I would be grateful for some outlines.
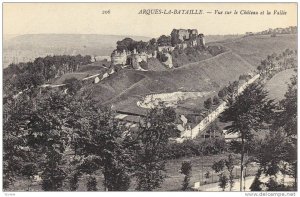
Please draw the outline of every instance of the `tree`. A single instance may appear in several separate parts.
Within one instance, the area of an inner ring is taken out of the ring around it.
[[[158,107],[151,109],[141,123],[139,127],[138,136],[140,143],[140,148],[137,150],[136,157],[135,175],[137,179],[137,190],[147,191],[151,191],[156,188],[160,186],[164,179],[163,171],[165,171],[165,158],[167,157],[167,153],[165,152],[170,137],[179,137],[179,132],[175,126],[176,115],[175,110],[169,107],[159,106]]]
[[[218,96],[214,96],[213,99],[213,103],[214,105],[218,105],[220,102],[219,97]]]
[[[230,190],[231,192],[234,185],[234,177],[233,173],[234,165],[234,160],[232,155],[230,154],[229,154],[227,159],[222,159],[216,162],[212,165],[212,169],[217,173],[221,173],[219,175],[219,185],[223,190],[224,191],[228,184],[229,182]],[[224,168],[226,166],[229,176],[229,178],[225,175]]]
[[[26,123],[30,118],[33,110],[33,106],[31,100],[27,99],[26,94],[22,95],[16,99],[9,100],[8,102],[3,105],[3,159],[3,188],[6,189],[10,186],[14,184],[16,177],[22,175],[28,177],[27,171],[24,175],[23,167],[24,163],[30,161],[31,155],[28,149],[26,138],[28,135],[27,127]]]
[[[126,141],[128,139],[123,137],[124,130],[120,122],[116,120],[113,112],[107,108],[97,108],[93,103],[87,104],[82,108],[82,107],[76,109],[76,106],[83,104],[78,103],[73,109],[78,117],[71,119],[69,124],[73,124],[75,121],[78,122],[79,129],[76,129],[72,141],[73,146],[76,150],[76,154],[81,155],[83,161],[79,166],[77,170],[83,173],[91,174],[98,170],[101,170],[104,177],[103,183],[105,190],[112,191],[123,191],[129,189],[130,181],[129,172],[132,165],[132,156]]]
[[[69,180],[69,187],[70,191],[76,191],[79,185],[78,182],[79,184],[79,180],[80,174],[76,172],[74,173],[72,173]]]
[[[126,38],[121,41],[117,41],[117,50],[122,52],[123,50],[132,51],[135,49],[136,49],[136,41],[135,41],[131,38]]]
[[[227,87],[225,87],[219,91],[218,94],[219,98],[224,99],[226,97],[228,90],[227,92]]]
[[[270,132],[266,135],[265,139],[261,140],[257,148],[255,156],[256,161],[260,166],[259,172],[263,173],[268,176],[272,177],[276,177],[280,171],[283,175],[290,175],[295,178],[295,187],[296,189],[297,177],[297,168],[295,167],[297,164],[297,97],[297,80],[295,76],[292,78],[287,91],[285,95],[285,99],[280,102],[281,110],[275,113],[275,117],[273,123],[270,128]],[[274,183],[275,180],[270,180],[268,184],[269,184],[271,190],[277,190],[284,189],[281,184]]]
[[[218,184],[221,189],[222,187],[222,191],[226,191],[225,190],[228,185],[228,180],[227,176],[223,173],[222,173],[218,175],[219,177],[219,184]]]
[[[153,38],[148,42],[152,45],[155,45],[157,41],[155,40],[157,39]]]
[[[281,130],[281,135],[284,136],[285,141],[284,150],[286,150],[285,154],[282,155],[282,160],[289,163],[287,173],[292,176],[295,180],[295,188],[297,188],[297,131],[297,75],[294,75],[291,79],[287,92],[285,93],[285,97],[280,103],[282,110],[278,112],[275,120],[273,124],[273,129],[280,133]],[[273,149],[276,150],[278,149]]]
[[[281,183],[278,183],[274,177],[271,177],[266,184],[265,184],[268,189],[266,190],[269,191],[286,191],[287,189],[285,185]]]
[[[192,165],[190,161],[186,161],[182,162],[182,164],[180,172],[181,173],[185,175],[182,186],[182,190],[184,191],[188,189],[190,178],[191,177]]]
[[[75,95],[82,87],[82,82],[79,80],[73,77],[73,78],[68,79],[64,80],[63,84],[65,84],[65,86],[67,89],[68,94],[73,95]]]
[[[288,136],[293,136],[297,135],[297,75],[294,75],[291,79],[291,81],[289,85],[288,84],[288,89],[286,93],[285,92],[285,97],[280,103],[283,109],[283,111],[279,114],[278,119],[280,120],[277,120],[275,126],[278,127],[283,126]]]
[[[97,191],[98,190],[97,187],[97,181],[95,177],[94,176],[90,176],[88,177],[87,186],[87,191]]]
[[[234,185],[234,179],[233,168],[234,170],[233,156],[230,154],[229,153],[227,160],[225,160],[225,166],[226,166],[229,173],[229,182],[230,190],[231,192]]]
[[[173,29],[173,31],[171,33],[171,42],[172,46],[177,46],[175,45],[179,44],[183,42],[179,39],[179,34],[177,33],[175,29]]]
[[[224,160],[221,160],[217,162],[214,162],[213,166],[212,164],[212,169],[217,173],[222,172],[224,169],[225,165]]]
[[[263,184],[259,179],[261,175],[262,171],[261,170],[257,170],[259,171],[257,172],[254,180],[250,187],[250,190],[253,191],[260,191],[262,190],[261,185]]]
[[[210,109],[212,106],[212,100],[213,99],[209,98],[208,99],[204,101],[204,106],[206,109]]]
[[[273,101],[267,98],[267,93],[260,84],[255,83],[250,85],[245,89],[243,93],[236,97],[235,101],[221,114],[220,120],[223,122],[231,122],[231,125],[225,127],[228,133],[238,133],[241,139],[241,150],[240,148],[241,159],[240,163],[241,167],[240,185],[240,189],[242,192],[243,171],[244,163],[245,145],[245,141],[250,141],[253,137],[253,132],[259,128],[263,122],[269,121],[271,116],[273,115],[274,106]]]
[[[169,36],[161,35],[157,40],[157,42],[158,46],[171,46],[171,37]]]
[[[30,182],[31,183],[34,176],[34,175],[38,173],[37,170],[37,166],[35,164],[31,163],[27,164],[26,164],[22,167],[21,174],[27,178]],[[31,184],[28,185],[28,191],[30,188]]]
[[[67,128],[63,128],[63,123],[67,114],[67,109],[69,104],[69,100],[67,96],[56,93],[51,93],[43,98],[38,98],[36,102],[36,108],[30,118],[29,122],[27,126],[30,132],[27,143],[31,150],[35,155],[35,162],[38,163],[38,169],[43,173],[41,174],[42,180],[42,189],[46,191],[58,191],[62,189],[63,182],[67,176],[65,169],[63,166],[66,162],[63,156],[68,143],[68,137],[69,133]]]

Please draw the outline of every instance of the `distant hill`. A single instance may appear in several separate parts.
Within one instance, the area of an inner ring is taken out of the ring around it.
[[[244,36],[239,34],[233,35],[233,34],[231,35],[205,35],[205,41],[206,43],[215,42],[229,40],[231,39],[232,40],[234,39],[243,37]]]
[[[258,66],[262,60],[273,53],[281,53],[288,48],[293,50],[297,49],[297,34],[287,34],[285,35],[279,35],[275,37],[271,37],[270,35],[259,35],[251,36],[240,38],[234,40],[220,41],[220,43],[231,50],[235,53],[239,55],[253,66]]]
[[[117,41],[129,37],[139,41],[140,40],[147,41],[151,39],[151,38],[140,36],[112,35],[90,34],[28,34],[24,35],[20,35],[14,36],[9,35],[4,37],[3,54],[3,66],[5,67],[9,64],[13,62],[25,62],[34,60],[37,57],[43,57],[47,55],[75,55],[79,54],[83,55],[100,56],[110,56],[111,52],[115,49]]]

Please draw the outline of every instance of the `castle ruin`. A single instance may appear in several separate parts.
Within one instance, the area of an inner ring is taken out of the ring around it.
[[[165,46],[156,46],[156,50],[149,53],[143,52],[138,53],[136,49],[132,51],[128,51],[124,50],[122,52],[115,50],[111,55],[111,62],[112,66],[119,65],[123,67],[131,66],[134,69],[141,69],[140,62],[148,62],[148,58],[156,58],[158,53],[164,54],[168,57],[169,61],[161,62],[170,68],[173,67],[170,53],[177,48],[178,49],[184,49],[188,47],[205,47],[205,40],[203,34],[198,34],[198,30],[194,29],[173,29],[171,33],[171,45]]]
[[[194,47],[198,46],[203,47],[205,46],[205,42],[204,35],[202,34],[198,34],[198,31],[195,29],[173,29],[171,33],[171,38],[172,46],[184,49],[188,47]]]

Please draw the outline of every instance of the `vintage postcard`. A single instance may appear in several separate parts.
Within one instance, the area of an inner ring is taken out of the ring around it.
[[[2,187],[7,196],[15,194],[9,192],[35,192],[58,191],[65,192],[146,191],[243,192],[263,192],[284,191],[287,197],[295,195],[297,190],[297,83],[298,51],[297,3],[121,3],[3,3],[2,98],[2,145]]]

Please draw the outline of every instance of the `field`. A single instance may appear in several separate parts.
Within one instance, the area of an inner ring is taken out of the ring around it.
[[[297,73],[293,70],[295,69],[289,69],[278,73],[267,82],[265,87],[268,92],[269,92],[269,97],[272,99],[276,99],[274,100],[279,101],[283,99],[284,97],[284,95],[288,89],[288,85],[290,82],[290,78]]]

